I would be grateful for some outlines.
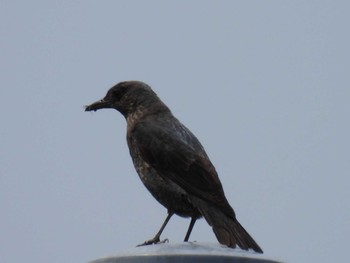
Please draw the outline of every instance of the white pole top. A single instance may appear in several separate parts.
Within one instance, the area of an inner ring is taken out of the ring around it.
[[[90,262],[91,263],[133,263],[140,262],[147,263],[156,262],[160,263],[164,262],[171,263],[179,262],[183,263],[198,262],[203,262],[208,263],[215,262],[219,263],[222,262],[229,263],[227,262],[252,263],[279,263],[279,261],[271,260],[260,254],[253,251],[245,251],[238,248],[234,249],[218,244],[214,244],[193,242],[185,242],[183,243],[177,243],[173,244],[165,243],[160,244],[137,247],[111,256],[100,258]]]

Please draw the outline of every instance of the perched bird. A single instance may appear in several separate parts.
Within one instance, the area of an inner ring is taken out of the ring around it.
[[[103,99],[85,107],[85,111],[95,111],[105,108],[117,109],[125,118],[127,122],[127,141],[134,166],[142,182],[157,201],[167,208],[168,214],[166,219],[158,233],[152,239],[145,241],[142,245],[154,244],[160,242],[160,236],[169,220],[174,214],[191,219],[184,241],[188,241],[193,227],[197,219],[204,217],[213,230],[219,242],[233,248],[237,246],[245,250],[252,249],[257,252],[264,253],[260,247],[237,220],[234,211],[228,202],[224,194],[223,188],[216,171],[199,140],[175,117],[168,108],[148,85],[139,81],[127,81],[119,83],[111,88]]]

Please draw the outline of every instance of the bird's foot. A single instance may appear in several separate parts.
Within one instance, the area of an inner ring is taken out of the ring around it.
[[[141,244],[137,245],[138,246],[136,247],[149,245],[156,244],[168,243],[170,241],[167,239],[163,239],[165,240],[160,241],[159,237],[155,237],[152,239],[148,240]]]

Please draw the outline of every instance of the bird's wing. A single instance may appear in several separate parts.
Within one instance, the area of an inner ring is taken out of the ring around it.
[[[143,160],[145,161],[161,175],[173,181],[188,193],[210,202],[215,205],[221,207],[229,215],[234,216],[233,210],[229,204],[224,194],[222,186],[214,167],[208,158],[204,155],[197,152],[187,143],[178,136],[163,127],[158,126],[150,122],[139,122],[134,128],[131,135],[135,144],[139,151]]]

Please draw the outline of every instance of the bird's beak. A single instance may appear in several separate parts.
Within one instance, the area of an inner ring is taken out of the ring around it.
[[[101,100],[100,100],[96,102],[95,102],[90,105],[85,106],[85,111],[96,111],[103,108],[110,108],[112,107],[110,102],[104,99],[103,99]]]

